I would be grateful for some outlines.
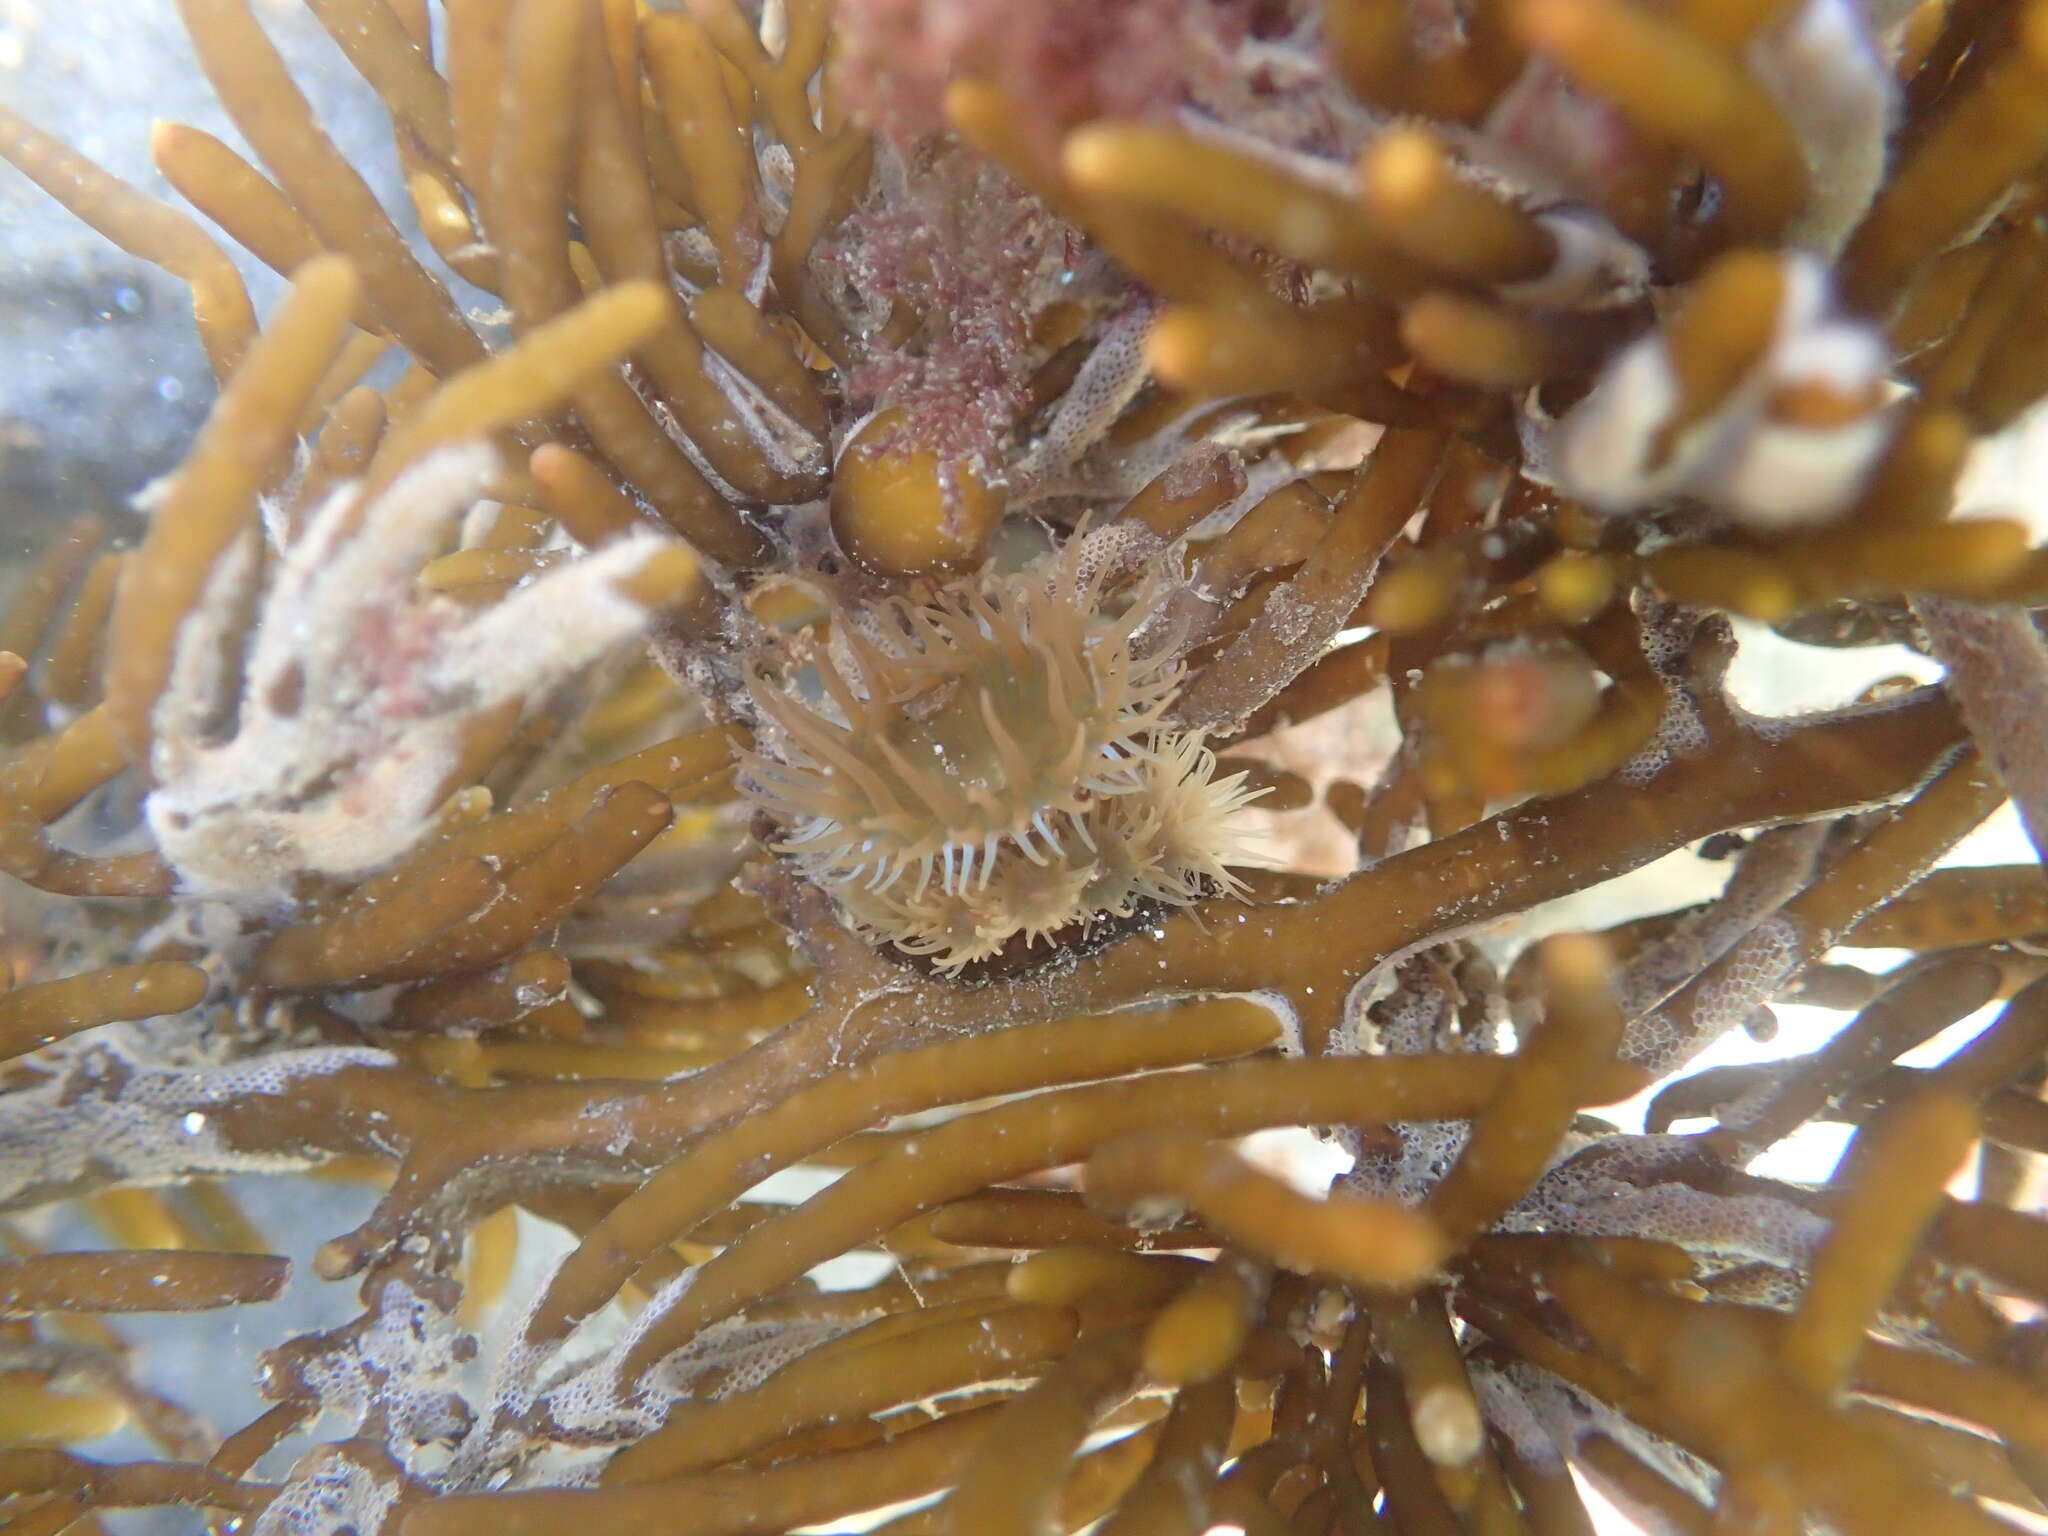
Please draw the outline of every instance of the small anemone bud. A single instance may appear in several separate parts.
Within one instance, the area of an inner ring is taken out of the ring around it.
[[[844,449],[835,471],[831,494],[831,524],[842,549],[877,574],[900,577],[970,569],[980,564],[1003,516],[1004,497],[965,462],[942,463],[934,451],[914,446],[902,410],[878,412]]]
[[[1601,685],[1588,659],[1573,646],[1528,647],[1517,642],[1492,650],[1472,666],[1461,669],[1474,732],[1508,750],[1542,749],[1572,738],[1590,721],[1600,702]]]
[[[1411,1422],[1419,1445],[1432,1464],[1448,1467],[1461,1466],[1476,1456],[1484,1444],[1484,1424],[1470,1393],[1433,1385],[1419,1394],[1411,1410]]]
[[[1462,572],[1454,551],[1438,549],[1409,557],[1381,573],[1366,597],[1365,617],[1373,627],[1398,635],[1422,633],[1448,620],[1455,606]]]
[[[1567,624],[1586,623],[1602,612],[1613,599],[1617,584],[1613,565],[1602,556],[1569,550],[1551,559],[1537,572],[1536,585],[1539,601],[1553,617]]]

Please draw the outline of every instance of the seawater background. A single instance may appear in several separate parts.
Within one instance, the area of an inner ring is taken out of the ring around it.
[[[133,493],[175,464],[213,395],[183,285],[110,246],[0,164],[0,590],[57,520],[86,509],[121,518]],[[170,0],[0,0],[0,99],[134,184],[176,201],[148,159],[149,127],[158,118],[187,122],[239,143],[199,72]],[[373,1192],[322,1180],[241,1178],[230,1186],[259,1230],[297,1265],[293,1283],[278,1302],[211,1315],[122,1321],[118,1329],[137,1344],[143,1380],[226,1429],[262,1411],[253,1376],[257,1353],[291,1335],[344,1321],[355,1312],[354,1285],[320,1283],[308,1267],[313,1249],[367,1215]],[[255,0],[259,11],[332,137],[375,184],[402,225],[410,220],[380,109],[298,0]],[[1905,649],[1844,653],[1797,646],[1748,625],[1733,680],[1750,709],[1781,714],[1839,704],[1879,678],[1904,673],[1931,681],[1935,666]],[[1686,852],[1522,918],[1495,940],[1510,949],[1542,934],[1672,908],[1711,896],[1727,872]],[[1987,511],[2025,509],[2048,525],[2048,412],[2042,412],[1983,456],[1967,501]],[[1839,1013],[1779,1006],[1777,1039],[1761,1044],[1738,1032],[1715,1047],[1697,1066],[1781,1058],[1810,1050],[1842,1023]],[[1847,1139],[1844,1127],[1810,1127],[1771,1152],[1758,1170],[1793,1179],[1825,1179]],[[2031,856],[2011,813],[2003,813],[1952,856],[1953,863],[2003,863]],[[31,1222],[38,1238],[69,1249],[102,1246],[107,1239],[82,1220]],[[1336,1170],[1301,1141],[1265,1148],[1306,1182],[1326,1181]],[[113,1517],[116,1529],[168,1533],[200,1530],[196,1517],[162,1512]],[[554,1232],[528,1222],[521,1269],[531,1271],[560,1246]],[[154,1454],[132,1430],[85,1450],[116,1459]],[[243,260],[259,313],[275,300],[281,281]],[[1973,1018],[1907,1059],[1936,1060],[1984,1023]],[[1619,1514],[1601,1509],[1603,1534],[1633,1529]],[[263,1470],[279,1474],[303,1441],[290,1444]]]
[[[193,330],[187,290],[177,280],[121,252],[75,220],[9,166],[0,163],[0,530],[0,560],[19,559],[54,519],[86,510],[116,514],[148,479],[174,466],[212,397],[214,384]],[[135,186],[179,203],[150,161],[149,130],[158,119],[189,123],[239,144],[198,67],[171,0],[0,0],[0,100]],[[256,0],[257,9],[338,146],[371,178],[402,223],[410,217],[381,110],[300,0]],[[260,314],[274,301],[283,283],[246,258],[242,264]]]

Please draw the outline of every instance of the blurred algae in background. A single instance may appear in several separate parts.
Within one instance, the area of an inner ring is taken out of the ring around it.
[[[9,342],[53,387],[25,415],[73,443],[4,514],[42,535],[0,617],[0,1536],[147,1526],[301,1536],[788,1532],[1576,1534],[1617,1518],[1654,1532],[2000,1532],[2048,1522],[2048,1230],[2043,1223],[2048,664],[2040,400],[2048,394],[2048,0],[425,0],[181,0],[167,104],[210,86],[209,123],[156,122],[146,169],[30,120],[60,63],[24,49],[0,127],[9,198],[44,194],[191,303],[196,428],[169,471],[67,389],[42,315]],[[73,328],[63,362],[160,374]]]

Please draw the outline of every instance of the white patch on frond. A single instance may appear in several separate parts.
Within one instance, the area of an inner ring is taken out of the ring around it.
[[[428,832],[480,712],[549,689],[640,631],[649,614],[623,587],[668,541],[652,533],[631,535],[592,555],[559,565],[482,611],[417,588],[417,571],[443,547],[450,526],[476,506],[497,461],[488,445],[470,442],[441,449],[410,469],[366,506],[356,483],[336,489],[274,562],[239,678],[229,653],[257,566],[253,544],[224,558],[202,602],[179,630],[170,685],[157,709],[153,789],[144,807],[157,843],[189,893],[252,907],[278,903],[302,875],[357,878],[396,861]]]

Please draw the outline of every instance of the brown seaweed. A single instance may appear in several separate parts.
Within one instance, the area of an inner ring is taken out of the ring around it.
[[[178,1505],[273,1536],[471,1536],[588,1521],[697,1536],[826,1527],[891,1509],[894,1532],[1587,1532],[1581,1478],[1653,1530],[2005,1531],[2048,1508],[2041,873],[2037,863],[1936,868],[2009,801],[2039,841],[2048,676],[2034,617],[2045,559],[2023,517],[1955,514],[1971,460],[2048,391],[2048,273],[2040,235],[2048,4],[1517,0],[1056,0],[690,0],[308,0],[390,118],[419,248],[325,133],[247,0],[179,0],[201,64],[245,144],[163,124],[151,149],[194,219],[0,112],[0,156],[124,250],[185,280],[221,393],[139,536],[81,517],[19,574],[0,626],[0,1207],[14,1215],[0,1267],[0,1536],[90,1529],[100,1510]],[[368,1219],[324,1240],[295,1288],[359,1278],[360,1313],[261,1356],[269,1412],[222,1438],[140,1384],[116,1315],[260,1304],[288,1282],[222,1179],[335,1175],[382,1184]],[[1781,720],[1733,696],[1734,617],[1848,649],[1904,637],[1944,678]],[[1717,899],[1525,943],[1528,916],[1690,847],[1734,857]],[[1700,1054],[1784,1001],[1851,1003],[1824,1043],[1781,1062],[1699,1067]],[[1794,1184],[1758,1160],[1806,1126],[1855,1127],[1832,1176]],[[234,261],[199,219],[291,283],[260,326]],[[38,1212],[94,1219],[111,1247],[42,1252]],[[134,1420],[166,1459],[102,1461],[75,1450]],[[1343,1166],[1327,1189],[1268,1159],[1267,1131]],[[2004,998],[2004,1008],[1938,1065],[1913,1054]],[[1655,1083],[1643,1131],[1600,1114]],[[502,328],[458,302],[458,278],[503,304]],[[564,1256],[526,1262],[542,1223]]]

